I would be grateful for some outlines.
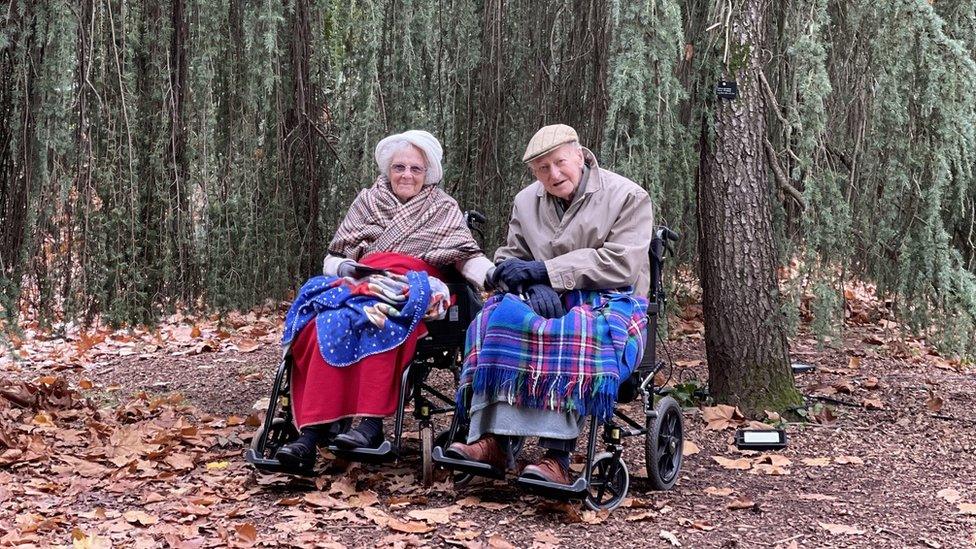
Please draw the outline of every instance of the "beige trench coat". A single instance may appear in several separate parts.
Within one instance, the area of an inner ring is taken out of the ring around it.
[[[542,183],[537,180],[518,193],[515,199],[506,244],[495,252],[495,264],[509,258],[544,260],[553,289],[561,291],[576,289],[608,289],[633,286],[637,295],[648,295],[650,279],[649,244],[652,236],[653,210],[649,194],[634,182],[620,175],[600,168],[592,152],[584,148],[584,159],[591,170],[582,195],[576,197],[561,219],[557,215],[553,200],[548,197]]]

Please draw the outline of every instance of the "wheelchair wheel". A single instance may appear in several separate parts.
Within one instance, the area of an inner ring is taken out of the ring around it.
[[[672,397],[666,396],[655,405],[656,417],[647,419],[647,433],[645,439],[645,458],[648,475],[652,488],[656,490],[670,490],[678,480],[682,464],[683,436],[683,421],[681,407]]]
[[[291,422],[281,417],[276,417],[272,421],[265,445],[263,455],[258,446],[262,435],[265,429],[264,423],[256,430],[251,440],[250,447],[261,457],[269,458],[273,457],[279,448],[284,445],[297,439],[299,437],[297,430]]]
[[[585,500],[586,507],[593,510],[612,510],[620,505],[628,492],[630,479],[629,472],[622,458],[607,452],[603,452],[594,457],[589,484],[589,493]]]
[[[453,482],[456,488],[460,488],[466,486],[475,477],[472,475],[467,473],[453,472]],[[450,430],[444,430],[439,433],[434,441],[433,445],[440,447],[445,448],[452,442],[449,439]]]

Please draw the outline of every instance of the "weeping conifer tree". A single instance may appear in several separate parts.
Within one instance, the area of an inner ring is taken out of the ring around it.
[[[430,129],[445,145],[445,187],[463,206],[488,213],[487,252],[503,239],[513,195],[530,181],[519,159],[527,139],[542,124],[561,122],[575,126],[603,164],[641,183],[654,197],[657,217],[685,233],[683,259],[694,266],[697,258],[695,179],[702,110],[713,91],[716,48],[725,49],[719,3],[708,0],[562,0],[542,4],[507,0],[393,0],[250,2],[239,0],[173,0],[168,2],[10,1],[0,20],[0,283],[4,311],[38,310],[44,319],[146,323],[177,307],[246,307],[284,296],[317,268],[325,246],[353,196],[376,177],[371,150],[382,136],[409,128]],[[805,314],[827,343],[842,328],[845,284],[857,277],[874,283],[912,327],[960,353],[973,345],[976,291],[973,95],[975,18],[973,0],[862,2],[788,0],[769,4],[759,92],[767,128],[759,150],[771,205],[777,264],[797,267],[782,294],[792,329]]]

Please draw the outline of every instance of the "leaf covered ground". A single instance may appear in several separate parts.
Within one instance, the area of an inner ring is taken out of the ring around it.
[[[742,453],[731,444],[734,428],[747,422],[735,409],[703,402],[685,409],[686,442],[683,475],[673,491],[648,491],[642,439],[628,439],[625,456],[633,478],[628,501],[613,513],[585,511],[579,504],[551,501],[519,492],[508,482],[479,482],[457,490],[444,473],[427,489],[417,481],[416,432],[408,423],[407,457],[390,465],[340,464],[323,454],[319,475],[310,479],[256,473],[241,457],[260,417],[254,406],[267,396],[278,359],[280,306],[207,319],[175,315],[153,330],[84,332],[70,327],[57,338],[29,323],[12,351],[0,359],[0,546],[148,547],[299,546],[303,547],[416,546],[501,547],[607,546],[694,547],[976,547],[976,383],[973,366],[941,356],[923,342],[903,335],[898,325],[867,306],[851,309],[845,336],[822,348],[804,334],[792,341],[792,360],[817,368],[796,378],[809,402],[805,421],[787,424],[789,446],[780,452]],[[699,314],[692,305],[675,320],[668,349],[677,367],[671,385],[707,377]]]

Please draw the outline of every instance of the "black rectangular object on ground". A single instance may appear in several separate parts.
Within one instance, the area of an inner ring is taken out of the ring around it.
[[[768,450],[785,448],[787,444],[787,439],[785,431],[781,429],[772,429],[768,430],[754,429],[738,429],[735,434],[735,444],[738,449],[747,450]]]

